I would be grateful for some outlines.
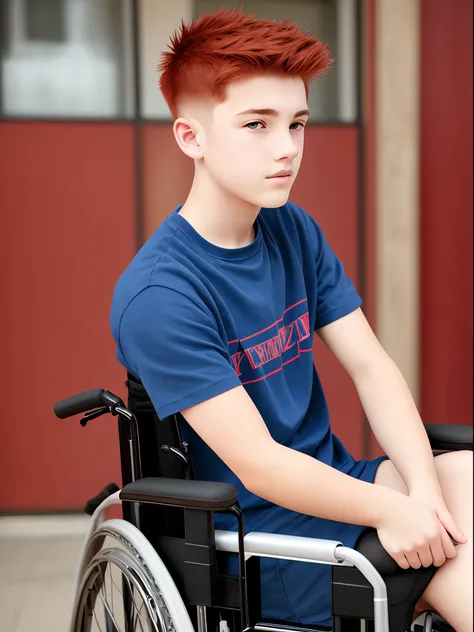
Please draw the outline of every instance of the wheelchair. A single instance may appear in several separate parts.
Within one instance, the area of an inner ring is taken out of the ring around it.
[[[415,605],[436,571],[436,567],[402,570],[381,546],[375,530],[367,529],[352,550],[341,542],[286,535],[245,532],[243,514],[239,506],[236,488],[230,484],[195,480],[191,446],[182,441],[179,424],[184,421],[179,414],[163,419],[159,418],[141,382],[127,373],[128,405],[108,390],[96,389],[80,393],[54,404],[53,411],[61,419],[82,414],[81,426],[108,412],[117,417],[122,477],[122,487],[112,482],[86,504],[85,511],[92,516],[78,566],[70,632],[356,632],[405,632],[411,629]],[[267,619],[262,616],[260,589],[260,560],[265,557],[331,565],[332,629]],[[472,426],[428,424],[426,428],[433,450],[444,451],[472,449],[473,437]],[[426,612],[423,623],[412,628],[418,632],[454,632],[447,622],[433,612]],[[213,517],[216,512],[227,512],[235,517],[236,531],[215,530]],[[227,575],[225,561],[231,554],[238,557],[238,576]],[[113,505],[121,505],[122,519],[105,519],[106,513]]]

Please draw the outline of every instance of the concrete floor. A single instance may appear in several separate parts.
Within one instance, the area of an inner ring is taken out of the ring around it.
[[[0,632],[68,632],[76,566],[89,520],[87,516],[0,517]]]

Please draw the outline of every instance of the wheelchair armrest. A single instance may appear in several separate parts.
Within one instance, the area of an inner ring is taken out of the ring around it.
[[[216,511],[228,509],[237,503],[237,489],[232,485],[226,483],[154,477],[147,477],[130,483],[123,487],[120,493],[120,499],[124,501],[159,504],[190,509],[200,509],[210,511]]]
[[[437,450],[448,450],[452,451],[461,450],[473,450],[473,427],[470,425],[438,424],[425,424],[425,426],[432,449]]]

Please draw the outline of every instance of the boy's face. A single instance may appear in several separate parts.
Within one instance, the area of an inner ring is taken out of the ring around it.
[[[305,87],[302,78],[260,75],[228,85],[224,103],[207,105],[208,111],[202,117],[198,115],[200,131],[196,138],[202,152],[197,168],[206,172],[206,180],[233,196],[257,207],[276,208],[286,203],[301,163],[304,141],[304,127],[309,116]],[[274,177],[280,171],[287,171],[289,175]]]

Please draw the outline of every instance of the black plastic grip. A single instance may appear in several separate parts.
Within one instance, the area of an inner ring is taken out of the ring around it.
[[[120,489],[115,482],[110,483],[94,497],[88,500],[84,508],[85,513],[92,516],[94,512],[103,501],[111,495],[116,492]]]
[[[53,411],[58,418],[63,419],[103,406],[105,406],[101,399],[101,395],[104,393],[104,389],[97,388],[80,393],[54,404]]]

